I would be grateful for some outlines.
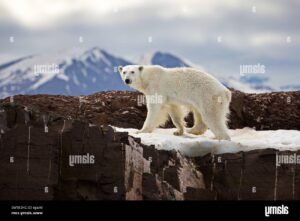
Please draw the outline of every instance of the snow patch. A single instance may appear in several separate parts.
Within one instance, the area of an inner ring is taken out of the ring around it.
[[[79,86],[77,85],[80,85],[80,83],[76,75],[73,75],[73,83],[74,81],[75,85]]]
[[[232,130],[228,130],[232,140],[231,141],[221,140],[221,141],[213,139],[215,137],[209,129],[205,134],[198,136],[186,133],[182,136],[176,136],[172,133],[177,129],[157,129],[152,133],[143,133],[137,134],[138,129],[133,129],[113,127],[117,132],[129,132],[130,136],[141,138],[141,142],[146,145],[155,145],[156,149],[173,150],[177,150],[187,156],[202,156],[209,153],[217,154],[230,153],[234,153],[242,151],[247,151],[259,149],[272,148],[280,150],[287,150],[294,151],[300,149],[300,131],[294,130],[280,130],[258,131],[251,128],[247,128]]]
[[[57,77],[57,78],[65,81],[69,81],[69,77],[63,73],[62,74],[58,74]]]
[[[42,85],[54,78],[57,74],[55,73],[48,73],[47,74],[43,74],[39,75],[42,76],[38,81],[29,88],[29,90],[35,90],[41,86]]]

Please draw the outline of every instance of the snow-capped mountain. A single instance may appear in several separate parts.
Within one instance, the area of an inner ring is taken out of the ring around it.
[[[168,68],[177,67],[187,67],[192,66],[173,54],[160,52],[159,51],[157,52],[148,53],[144,55],[143,55],[139,62],[140,64],[151,65],[160,65]]]
[[[285,86],[281,86],[280,89],[283,91],[291,91],[300,90],[300,85],[283,85]]]
[[[137,63],[139,64],[148,65],[161,65],[161,66],[170,68],[177,67],[193,67],[198,69],[202,71],[205,71],[205,69],[201,66],[197,64],[195,64],[185,59],[183,59],[176,55],[169,53],[157,51],[156,52],[152,52],[144,54],[139,60]]]
[[[261,75],[246,75],[239,78],[242,83],[249,84],[253,89],[260,90],[273,91],[274,89],[268,85],[269,81],[269,78],[265,76]]]
[[[197,64],[195,64],[185,59],[185,60],[173,54],[157,51],[159,52],[151,52],[144,55],[141,58],[137,63],[141,64],[150,65],[160,65],[166,67],[172,68],[173,67],[193,67],[198,69],[199,70],[203,71],[207,71],[205,68]],[[260,93],[268,91],[271,91],[271,88],[264,87],[260,87],[261,83],[260,81],[257,85],[253,82],[242,81],[233,77],[224,77],[219,75],[213,74],[217,79],[218,79],[227,87],[233,88],[244,92],[251,93]]]
[[[4,64],[0,65],[0,96],[1,98],[12,95],[19,94],[55,94],[78,95],[84,95],[106,90],[129,90],[129,87],[123,84],[116,68],[120,65],[132,64],[129,61],[112,55],[105,51],[96,47],[86,51],[76,50],[50,55],[34,55],[23,58]],[[44,71],[46,66],[48,70]]]
[[[100,91],[111,90],[132,90],[123,83],[117,71],[117,66],[136,63],[139,64],[145,64],[160,65],[166,67],[195,67],[200,70],[205,71],[203,67],[196,65],[189,61],[180,58],[180,57],[170,53],[159,52],[149,53],[145,55],[137,62],[132,62],[113,55],[97,47],[87,50],[73,50],[60,52],[56,54],[46,55],[33,55],[25,57],[0,65],[0,98],[18,94],[45,94],[82,95],[86,95]],[[254,82],[250,79],[237,79],[233,77],[226,77],[215,75],[225,86],[246,92],[255,93],[269,91],[272,89],[265,86],[260,79],[258,83]],[[48,68],[46,72],[43,65],[47,65]]]

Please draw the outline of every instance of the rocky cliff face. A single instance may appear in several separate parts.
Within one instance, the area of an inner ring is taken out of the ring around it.
[[[159,199],[184,199],[184,193],[187,188],[205,189],[202,174],[191,160],[184,157],[177,152],[157,150],[153,147],[142,145],[140,141],[131,137],[126,133],[118,133],[108,126],[99,127],[80,120],[71,120],[51,114],[47,115],[33,112],[20,106],[9,105],[2,108],[0,114],[1,123],[0,176],[0,200],[26,200],[79,199],[95,200],[97,199],[124,200]],[[80,156],[86,159],[75,160]]]
[[[115,132],[109,125],[124,127],[141,127],[146,114],[145,105],[139,105],[139,94],[134,92],[106,92],[83,97],[51,96],[43,95],[19,96],[1,101],[0,116],[0,200],[51,200],[55,199],[88,200],[106,199],[117,200],[206,200],[231,199],[235,200],[252,199],[300,199],[300,171],[299,164],[290,164],[276,167],[276,155],[286,154],[272,149],[258,150],[229,154],[213,155],[209,154],[201,157],[188,158],[175,151],[158,150],[153,147],[141,144],[140,140],[121,132]],[[296,92],[253,95],[234,92],[231,108],[230,125],[233,128],[248,126],[260,129],[299,129],[299,103],[300,93]]]

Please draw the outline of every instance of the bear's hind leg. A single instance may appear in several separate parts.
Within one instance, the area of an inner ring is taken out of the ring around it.
[[[192,128],[188,128],[186,129],[187,133],[195,134],[196,135],[200,135],[206,132],[207,128],[207,127],[203,121],[202,122],[202,118],[201,115],[199,111],[195,109],[193,109],[194,125]]]
[[[184,132],[185,121],[184,120],[184,114],[180,107],[179,107],[175,105],[171,105],[168,111],[169,114],[173,123],[177,129],[173,134],[177,136],[179,136],[183,134]]]
[[[214,134],[216,139],[221,140],[230,140],[230,137],[227,131],[228,131],[226,123],[226,116],[219,115],[219,113],[210,112],[206,112],[203,116],[204,119],[206,124],[213,133]]]

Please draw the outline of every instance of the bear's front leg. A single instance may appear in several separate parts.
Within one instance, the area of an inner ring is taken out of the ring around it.
[[[151,133],[159,124],[159,122],[158,122],[160,111],[161,113],[162,105],[160,104],[147,104],[147,108],[148,110],[146,119],[142,128],[142,129],[137,132],[138,133]]]

